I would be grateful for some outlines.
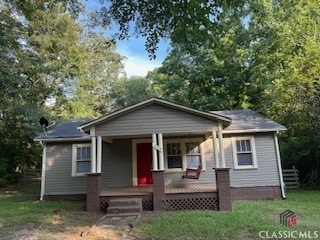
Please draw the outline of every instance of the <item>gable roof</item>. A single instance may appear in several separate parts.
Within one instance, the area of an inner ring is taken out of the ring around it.
[[[271,120],[260,114],[250,109],[244,110],[237,110],[215,111],[211,111],[211,113],[225,117],[229,117],[232,121],[230,125],[224,129],[223,128],[223,133],[231,133],[254,132],[262,132],[283,131],[287,129],[284,126],[276,122]]]
[[[77,140],[87,140],[91,139],[90,135],[87,134],[79,130],[78,127],[93,119],[79,119],[77,120],[72,120],[62,123],[58,125],[52,129],[46,132],[46,135],[43,133],[38,136],[33,140],[36,141],[50,141],[50,140],[54,141],[58,141]]]
[[[46,135],[43,133],[36,137],[33,141],[44,141],[48,142],[67,141],[74,141],[91,140],[90,135],[82,131],[83,128],[89,130],[91,126],[97,125],[106,121],[114,119],[119,116],[141,108],[150,104],[155,103],[166,106],[186,112],[214,120],[222,121],[227,126],[223,129],[223,133],[243,133],[266,132],[283,131],[287,129],[284,126],[269,119],[260,114],[249,109],[245,110],[212,111],[207,113],[189,108],[169,102],[159,99],[154,98],[114,112],[97,119],[85,119],[71,120],[60,124],[51,130],[47,131]]]
[[[167,107],[179,110],[185,112],[189,113],[206,118],[212,120],[216,121],[220,121],[225,125],[229,125],[231,121],[229,117],[220,115],[213,113],[204,112],[187,107],[170,102],[162,99],[156,98],[151,98],[149,99],[141,102],[125,108],[116,111],[89,122],[85,123],[81,126],[78,128],[87,131],[91,128],[89,127],[95,126],[114,119],[118,117],[136,110],[149,105],[154,104],[158,104]]]

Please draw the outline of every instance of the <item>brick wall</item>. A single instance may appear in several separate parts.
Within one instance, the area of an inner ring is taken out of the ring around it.
[[[234,200],[257,200],[268,199],[281,198],[281,190],[280,186],[259,186],[255,187],[247,187],[231,188],[231,199]]]
[[[215,169],[216,173],[216,182],[219,200],[219,210],[222,211],[230,211],[232,210],[231,199],[230,177],[229,170],[231,169],[227,168],[217,168]]]
[[[153,176],[153,210],[156,211],[160,211],[165,209],[165,201],[164,203],[165,197],[165,188],[164,175],[164,171],[154,171],[152,172]]]
[[[90,173],[92,174],[87,174],[87,200],[86,198],[87,211],[92,212],[96,212],[100,211],[100,196],[102,185],[102,177],[101,173]]]

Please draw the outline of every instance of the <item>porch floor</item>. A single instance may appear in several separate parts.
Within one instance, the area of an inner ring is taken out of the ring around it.
[[[110,188],[103,190],[100,196],[110,197],[115,196],[136,196],[151,195],[153,192],[153,188],[152,183],[151,185],[139,186],[128,187]],[[165,186],[165,193],[168,194],[173,194],[194,193],[216,192],[216,186],[213,184],[183,184],[179,185],[169,185]]]

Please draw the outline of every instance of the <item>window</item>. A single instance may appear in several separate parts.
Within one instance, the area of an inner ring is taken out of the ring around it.
[[[182,168],[182,162],[181,147],[180,143],[168,143],[167,146],[167,157],[168,167],[169,169],[176,168]]]
[[[242,137],[240,138],[232,138],[234,160],[234,162],[235,169],[240,169],[257,168],[256,156],[255,149],[254,138],[252,137]]]
[[[76,144],[78,145],[73,145],[73,157],[72,155],[73,162],[72,175],[75,176],[82,176],[86,174],[91,172],[91,144]]]
[[[203,161],[203,157],[201,151],[201,142],[204,140],[201,138],[184,138],[180,139],[164,139],[164,148],[165,168],[169,170],[175,171],[179,171],[184,170],[187,168],[198,168],[199,165],[201,165],[203,170],[205,170],[205,162]]]
[[[187,168],[198,168],[199,165],[201,165],[201,159],[199,142],[187,142],[186,145],[186,152]]]

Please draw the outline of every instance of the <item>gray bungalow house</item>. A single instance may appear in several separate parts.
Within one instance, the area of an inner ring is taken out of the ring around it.
[[[87,199],[87,210],[94,211],[108,207],[108,201],[114,197],[123,197],[132,196],[142,198],[143,209],[212,209],[231,210],[231,200],[242,199],[257,199],[285,197],[277,135],[278,131],[284,131],[285,127],[251,110],[219,111],[203,112],[156,98],[147,100],[96,119],[72,120],[61,124],[34,139],[42,144],[43,148],[41,199]]]

